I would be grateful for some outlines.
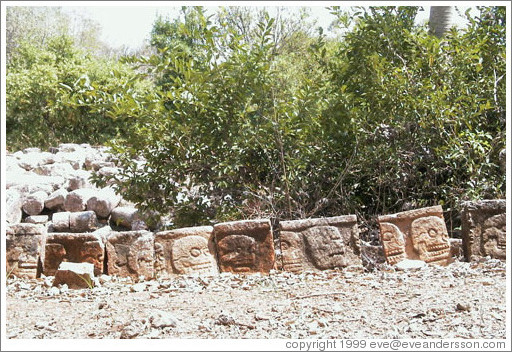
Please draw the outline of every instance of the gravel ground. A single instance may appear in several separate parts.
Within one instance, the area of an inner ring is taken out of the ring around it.
[[[243,276],[225,273],[215,277],[181,277],[170,280],[156,280],[136,283],[128,279],[105,276],[98,278],[98,285],[91,289],[72,290],[65,287],[52,287],[53,276],[32,280],[8,279],[6,287],[6,337],[12,339],[66,339],[70,338],[97,339],[139,338],[144,339],[183,338],[309,338],[320,339],[385,338],[461,338],[506,339],[506,267],[504,262],[488,259],[478,263],[455,262],[447,267],[431,266],[419,269],[398,270],[383,264],[378,270],[367,272],[355,267],[340,271],[310,272],[298,275],[284,272],[273,272],[269,275],[253,275]]]

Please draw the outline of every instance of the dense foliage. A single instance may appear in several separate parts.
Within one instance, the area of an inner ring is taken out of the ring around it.
[[[139,95],[145,95],[151,84],[141,80],[131,66],[108,57],[92,55],[91,48],[97,48],[101,43],[94,45],[97,40],[90,28],[75,35],[71,36],[60,11],[35,8],[14,7],[9,9],[7,16],[11,34],[7,39],[8,58],[6,80],[6,115],[7,148],[13,150],[30,146],[45,147],[54,146],[62,142],[102,144],[125,132],[130,116],[113,114],[114,108],[123,101],[124,105],[129,104]],[[49,26],[47,16],[56,16],[62,20],[59,25]],[[39,31],[33,17],[42,24]],[[26,32],[19,29],[24,23],[26,27]]]
[[[340,37],[327,37],[303,11],[299,17],[271,16],[265,9],[255,13],[244,8],[228,7],[209,17],[201,7],[184,7],[180,19],[157,19],[150,37],[155,55],[126,58],[114,64],[78,53],[66,37],[59,36],[42,49],[19,49],[19,58],[8,64],[8,142],[31,145],[56,144],[43,136],[51,132],[54,139],[101,143],[113,137],[109,145],[125,172],[115,177],[120,193],[143,208],[172,216],[176,227],[231,219],[263,216],[284,219],[357,213],[363,220],[375,215],[442,203],[450,220],[462,200],[505,197],[505,176],[499,165],[499,153],[505,146],[505,7],[482,7],[466,29],[451,29],[442,39],[429,34],[428,28],[415,24],[417,7],[362,7],[350,16],[333,6],[332,14],[348,27]]]

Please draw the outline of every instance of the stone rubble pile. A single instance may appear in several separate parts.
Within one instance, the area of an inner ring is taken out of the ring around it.
[[[85,144],[62,144],[46,153],[32,147],[6,156],[7,273],[20,277],[35,278],[42,275],[60,277],[56,282],[69,282],[70,287],[81,287],[93,277],[105,274],[144,280],[160,277],[175,277],[179,275],[201,275],[210,276],[225,272],[240,273],[269,273],[272,269],[295,273],[361,266],[366,262],[385,262],[403,269],[422,267],[425,263],[446,266],[463,255],[467,261],[485,257],[506,260],[505,200],[490,200],[465,203],[462,215],[463,240],[449,239],[441,206],[429,207],[378,217],[381,246],[372,246],[360,240],[356,215],[348,215],[326,218],[281,221],[276,228],[272,228],[270,219],[243,220],[167,231],[151,232],[135,207],[121,198],[111,186],[96,188],[89,181],[94,172],[109,174],[120,172],[105,148],[95,148]]]

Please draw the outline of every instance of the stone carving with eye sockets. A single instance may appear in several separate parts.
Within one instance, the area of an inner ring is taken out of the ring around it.
[[[243,235],[229,235],[218,241],[219,259],[223,264],[224,267],[229,268],[234,272],[239,272],[244,273],[251,272],[255,266],[256,262],[256,242],[254,238]]]
[[[389,264],[393,265],[405,259],[405,239],[403,233],[399,230],[397,226],[389,223],[381,223],[380,228],[382,243],[385,256]]]
[[[495,259],[506,260],[506,201],[502,199],[497,200],[486,200],[471,202],[465,202],[462,204],[461,221],[462,243],[464,252],[464,256],[467,261],[475,261],[482,257],[488,256]]]
[[[336,227],[330,226],[319,226],[306,229],[303,233],[306,245],[306,250],[315,267],[323,270],[328,269],[341,268],[347,266],[348,264],[345,258],[346,249],[340,232]]]
[[[450,244],[448,238],[446,226],[444,222],[441,218],[434,216],[429,216],[414,220],[411,225],[411,237],[413,246],[419,256],[419,258],[427,263],[435,262],[446,261],[450,258]]]
[[[280,233],[280,239],[282,259],[282,268],[283,270],[295,273],[301,273],[304,269],[304,264],[305,260],[304,253],[304,244],[301,235],[297,233],[291,232],[286,232],[284,231]]]
[[[270,220],[265,219],[261,220],[252,220],[236,221],[217,224],[214,227],[214,233],[216,244],[218,261],[220,270],[225,272],[246,273],[269,273],[271,269],[274,269],[274,254],[273,237],[271,229]]]
[[[452,261],[451,257],[450,244],[441,206],[434,206],[432,207],[422,208],[389,215],[379,216],[378,220],[380,228],[380,237],[386,259],[389,264],[393,265],[405,259],[417,260],[421,260],[427,263],[442,265],[447,265]]]
[[[152,233],[147,231],[127,231],[125,232],[111,232],[107,238],[106,247],[108,259],[107,263],[109,275],[116,275],[122,277],[129,277],[138,278],[142,276],[146,279],[152,279],[154,276],[154,267],[155,263],[154,256],[154,237]]]
[[[297,273],[305,271],[341,268],[351,265],[361,265],[360,253],[359,236],[357,225],[357,219],[355,215],[333,217],[285,221],[279,223],[281,251],[281,269]]]
[[[211,276],[218,273],[216,261],[212,234],[213,230],[213,226],[199,226],[159,232],[155,234],[155,271],[159,277],[167,277],[177,275],[200,275]]]

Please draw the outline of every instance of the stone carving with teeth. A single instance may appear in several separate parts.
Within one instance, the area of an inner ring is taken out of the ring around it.
[[[499,200],[486,200],[471,202],[464,202],[462,205],[461,219],[462,225],[462,241],[465,259],[468,261],[477,260],[482,257],[490,256],[492,258],[506,260],[506,202],[503,198]]]
[[[414,248],[418,254],[420,259],[428,263],[448,260],[450,256],[450,246],[445,223],[439,217],[433,216],[420,218],[413,221],[411,227],[411,237]]]
[[[390,223],[381,223],[380,227],[383,249],[386,257],[389,264],[393,265],[405,259],[405,239],[403,234],[398,227]]]
[[[273,237],[269,219],[263,220],[254,220],[236,221],[217,224],[214,227],[214,233],[217,249],[220,271],[243,273],[254,273],[256,272],[267,273],[274,268],[274,254]]]
[[[334,217],[287,221],[283,221],[279,223],[282,260],[282,270],[298,273],[307,270],[323,270],[341,268],[351,265],[361,265],[359,237],[356,215]]]
[[[328,269],[341,268],[347,266],[345,259],[345,251],[346,251],[342,236],[336,227],[328,226],[320,226],[310,228],[304,231],[303,234],[307,247],[307,251],[315,267],[323,270]]]
[[[218,241],[218,247],[220,256],[219,258],[225,267],[229,267],[233,272],[250,272],[255,265],[256,261],[256,243],[255,239],[244,235],[229,235]]]
[[[210,276],[218,273],[212,235],[213,231],[213,227],[209,226],[199,226],[159,232],[155,234],[155,269],[160,277],[166,277],[183,274],[188,275],[205,275]]]
[[[190,274],[201,273],[210,274],[213,267],[213,261],[208,249],[208,244],[206,239],[200,236],[190,236],[181,238],[175,241],[172,250],[173,265],[176,271],[180,274]]]
[[[389,264],[393,265],[405,259],[421,260],[427,263],[442,265],[448,265],[451,261],[450,244],[441,206],[429,207],[406,211],[395,214],[379,216],[378,220],[380,228],[380,237],[386,259]]]
[[[303,253],[303,249],[304,245],[301,235],[293,232],[284,232],[284,231],[280,233],[280,239],[282,258],[282,270],[298,273],[302,272],[304,269],[303,263],[305,262],[305,257]]]

